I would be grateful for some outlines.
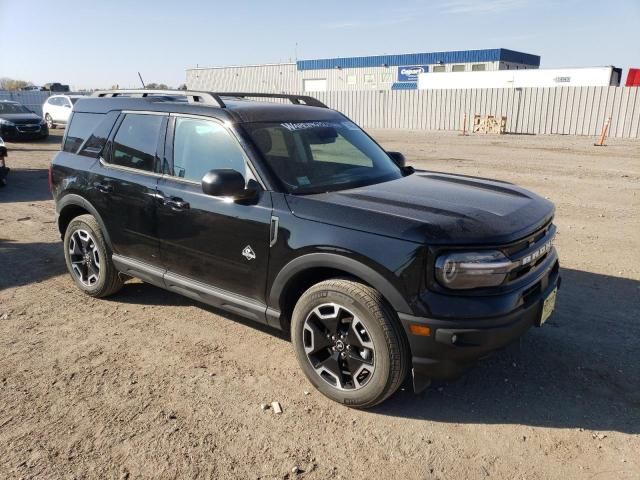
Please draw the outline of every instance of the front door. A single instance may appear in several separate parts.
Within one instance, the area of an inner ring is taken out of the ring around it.
[[[167,271],[165,282],[168,287],[193,288],[225,297],[232,293],[231,298],[255,305],[264,303],[269,251],[269,232],[272,209],[270,192],[261,190],[256,199],[248,203],[239,203],[227,198],[204,195],[200,180],[211,169],[234,169],[243,174],[247,182],[256,180],[244,151],[232,133],[216,120],[185,116],[172,117],[167,137],[165,175],[158,181],[158,233],[163,264]]]

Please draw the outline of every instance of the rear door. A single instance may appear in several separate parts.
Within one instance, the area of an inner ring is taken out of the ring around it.
[[[256,182],[257,178],[241,146],[233,134],[221,123],[213,119],[189,116],[173,116],[167,137],[165,174],[158,182],[158,195],[163,204],[158,207],[158,233],[163,264],[167,271],[165,282],[169,288],[185,286],[184,279],[215,288],[219,291],[232,293],[252,302],[264,303],[269,251],[269,236],[272,208],[270,192],[261,189],[256,199],[247,203],[239,203],[227,198],[204,195],[200,181],[208,170],[231,168],[243,174],[246,181]]]
[[[159,177],[159,159],[163,150],[168,114],[159,113],[123,112],[115,126],[107,143],[103,156],[93,169],[92,195],[93,201],[106,226],[115,254],[154,265],[159,263],[159,245],[156,226],[156,190]]]

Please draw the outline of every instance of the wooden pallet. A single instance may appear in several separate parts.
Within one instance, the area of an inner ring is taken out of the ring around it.
[[[472,129],[472,133],[497,134],[504,134],[506,131],[506,126],[507,116],[500,116],[488,115],[484,116],[475,114]]]

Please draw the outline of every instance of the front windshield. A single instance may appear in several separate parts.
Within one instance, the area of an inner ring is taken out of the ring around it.
[[[306,194],[340,190],[384,182],[402,177],[401,170],[378,145],[374,142],[355,124],[345,119],[340,121],[261,122],[244,124],[245,128],[260,151],[268,165],[284,185],[289,193]]]
[[[16,103],[4,102],[0,102],[0,115],[5,114],[12,114],[27,113],[31,113],[27,108],[20,104]]]

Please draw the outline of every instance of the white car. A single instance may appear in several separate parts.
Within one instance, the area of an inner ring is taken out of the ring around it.
[[[66,125],[69,119],[73,105],[78,99],[83,97],[80,95],[51,95],[42,106],[43,116],[49,129],[55,128],[59,125]]]

